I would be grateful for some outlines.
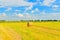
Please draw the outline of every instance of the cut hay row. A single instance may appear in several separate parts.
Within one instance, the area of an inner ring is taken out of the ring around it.
[[[21,37],[17,34],[19,33],[17,33],[13,30],[12,29],[7,27],[8,28],[1,27],[0,30],[4,32],[6,35],[7,36],[11,39],[9,40],[21,40]],[[6,40],[5,38],[4,40]],[[3,38],[2,37],[2,39],[3,39]]]
[[[0,39],[3,40],[60,40],[60,22],[30,22],[30,26],[28,27],[26,22],[20,22],[16,23],[1,23],[0,26],[0,33],[1,31],[0,35]],[[8,24],[8,25],[7,26],[7,24]],[[1,33],[2,33],[2,34],[1,35]]]
[[[31,25],[34,27],[30,27],[33,29],[45,32],[46,33],[52,34],[56,36],[56,35],[59,36],[60,36],[60,31],[56,29],[46,27],[42,26],[39,26],[39,27],[35,25]]]

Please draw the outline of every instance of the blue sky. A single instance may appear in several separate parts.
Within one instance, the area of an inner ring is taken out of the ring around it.
[[[60,20],[60,0],[0,0],[0,20],[27,20],[31,19],[35,20],[39,19],[40,20],[48,20],[46,19],[51,20],[51,19],[54,20],[55,19]]]

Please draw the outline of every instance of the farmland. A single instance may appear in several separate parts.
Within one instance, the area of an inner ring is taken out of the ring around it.
[[[30,26],[28,28],[27,26],[27,22],[4,22],[0,23],[0,40],[60,40],[60,22],[30,22]]]

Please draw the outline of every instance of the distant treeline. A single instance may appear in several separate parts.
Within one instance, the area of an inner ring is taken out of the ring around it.
[[[58,21],[59,23],[60,20],[24,20],[16,21],[12,21],[0,20],[0,22],[47,22],[52,21],[53,22]]]
[[[25,21],[34,22],[46,22],[53,21],[51,22],[56,21],[60,21],[60,20],[19,20],[23,22]]]

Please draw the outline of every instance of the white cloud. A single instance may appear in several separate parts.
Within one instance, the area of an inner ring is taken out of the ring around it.
[[[12,16],[19,17],[24,17],[24,15],[20,13],[19,14],[15,13],[13,13]]]
[[[23,17],[25,15],[21,14],[15,14],[19,17]]]
[[[30,3],[29,7],[25,9],[25,13],[27,10],[32,10],[33,6],[35,3],[31,4]]]
[[[52,4],[53,3],[57,0],[44,0],[42,3],[42,5],[47,6],[51,6]]]
[[[42,14],[31,14],[27,13],[23,14],[17,14],[15,13],[16,16],[21,18],[24,19],[28,20],[27,19],[29,20],[31,19],[34,20],[32,19],[36,20],[38,19],[45,20],[50,20],[48,19],[52,20],[56,19],[56,20],[60,19],[60,13],[47,13],[44,11],[42,12],[40,13]]]
[[[34,8],[32,7],[38,3],[36,2],[33,3],[28,6],[29,7],[25,9],[25,12],[29,10],[33,10],[31,9]],[[34,11],[32,11],[32,12],[33,12]]]
[[[27,10],[29,9],[30,11],[32,9],[33,5],[33,4],[29,6]]]
[[[46,14],[45,10],[44,10],[40,13],[45,14]]]
[[[57,18],[59,15],[60,17],[60,13],[52,13],[52,17],[53,16]]]
[[[36,11],[32,10],[31,13],[34,13]]]
[[[28,18],[30,18],[30,14],[28,13],[27,12],[25,16]]]
[[[1,8],[5,6],[0,5],[0,9]]]
[[[15,13],[13,14],[14,16],[11,15],[9,16],[4,13],[2,14],[0,14],[0,20],[2,18],[8,18],[5,20],[9,19],[10,20],[15,20],[13,19],[17,20],[21,20],[19,19],[23,20],[23,19],[27,20],[28,18],[28,20],[33,19],[31,20],[35,19],[33,20],[41,19],[42,20],[46,20],[51,19],[49,20],[53,19],[52,20],[56,19],[56,20],[60,19],[60,13],[48,13],[50,14],[46,13],[45,12],[44,10],[43,12],[40,13],[42,14],[31,14],[27,13],[23,14],[19,13],[20,14]],[[6,17],[6,16],[7,16],[8,17]]]
[[[18,12],[22,10],[20,10],[15,10],[15,12]]]
[[[7,15],[4,13],[2,13],[2,16],[5,17]]]
[[[56,19],[56,20],[60,19],[60,13],[48,13],[50,14],[46,13],[48,14],[40,14],[39,18],[40,16],[40,19],[46,20],[50,20],[48,19],[52,20]]]
[[[33,18],[32,14],[27,13],[24,15],[27,20],[29,20],[33,19]]]
[[[52,6],[53,10],[55,10],[59,8],[59,6],[58,5],[54,5]]]
[[[31,13],[38,12],[40,12],[38,8],[36,8],[36,9],[31,11]]]
[[[50,14],[46,13],[45,12],[44,10],[43,12],[40,13],[42,14],[33,14],[29,15],[31,14],[24,15],[28,18],[25,19],[30,19],[34,20],[32,19],[37,20],[39,19],[44,20],[55,20],[53,19],[59,20],[60,18],[60,13],[48,13]],[[28,15],[29,16],[27,16],[27,15]]]
[[[13,9],[10,7],[6,7],[8,8],[4,11],[9,11]]]
[[[32,4],[32,3],[27,2],[23,0],[0,0],[1,4],[1,6],[28,6]]]
[[[1,15],[0,13],[0,18],[2,18],[8,16],[4,13],[2,13]]]
[[[34,10],[37,12],[39,12],[39,9],[37,8]]]

